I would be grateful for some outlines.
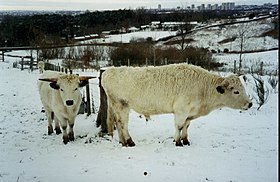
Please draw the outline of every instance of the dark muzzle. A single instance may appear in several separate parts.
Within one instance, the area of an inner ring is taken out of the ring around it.
[[[74,103],[74,101],[72,100],[67,100],[66,103],[67,106],[72,106]]]

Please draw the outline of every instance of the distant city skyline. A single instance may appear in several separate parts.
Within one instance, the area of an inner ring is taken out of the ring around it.
[[[154,9],[158,8],[159,3],[162,9],[165,9],[181,7],[184,8],[193,4],[197,6],[204,4],[220,4],[226,2],[233,2],[237,5],[262,5],[265,3],[279,4],[277,0],[269,0],[265,1],[261,0],[232,0],[234,1],[226,0],[206,0],[192,1],[188,0],[184,1],[168,0],[102,0],[104,1],[95,0],[46,0],[1,0],[0,5],[0,10],[43,10],[47,11],[56,10],[88,10],[92,11],[97,10],[103,10],[126,9],[133,9],[137,8],[142,7],[149,9],[151,8]]]

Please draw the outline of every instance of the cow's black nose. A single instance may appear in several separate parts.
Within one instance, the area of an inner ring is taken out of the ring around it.
[[[66,103],[67,106],[72,106],[74,102],[72,101],[74,100],[67,100]]]
[[[250,102],[248,107],[251,108],[253,104],[251,103]]]

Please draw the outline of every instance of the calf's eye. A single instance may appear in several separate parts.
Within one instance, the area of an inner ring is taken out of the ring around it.
[[[234,94],[239,94],[239,91],[235,91]]]
[[[62,89],[60,89],[60,91],[65,91]]]
[[[74,91],[77,91],[78,89],[79,88],[75,88]]]

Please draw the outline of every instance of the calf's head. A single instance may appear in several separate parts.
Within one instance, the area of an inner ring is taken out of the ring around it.
[[[70,107],[76,105],[77,102],[78,104],[80,97],[80,90],[79,88],[84,86],[88,84],[88,79],[94,78],[96,77],[80,77],[76,75],[66,75],[56,78],[48,78],[40,79],[38,80],[44,81],[48,81],[51,88],[57,90],[59,93],[63,102],[63,103],[66,107]]]
[[[235,109],[239,109],[246,110],[252,107],[252,103],[250,99],[246,93],[245,89],[240,80],[238,76],[234,75],[231,75],[231,76],[224,78],[222,78],[222,82],[216,88],[217,92],[219,92],[223,97],[221,98],[225,106]]]

